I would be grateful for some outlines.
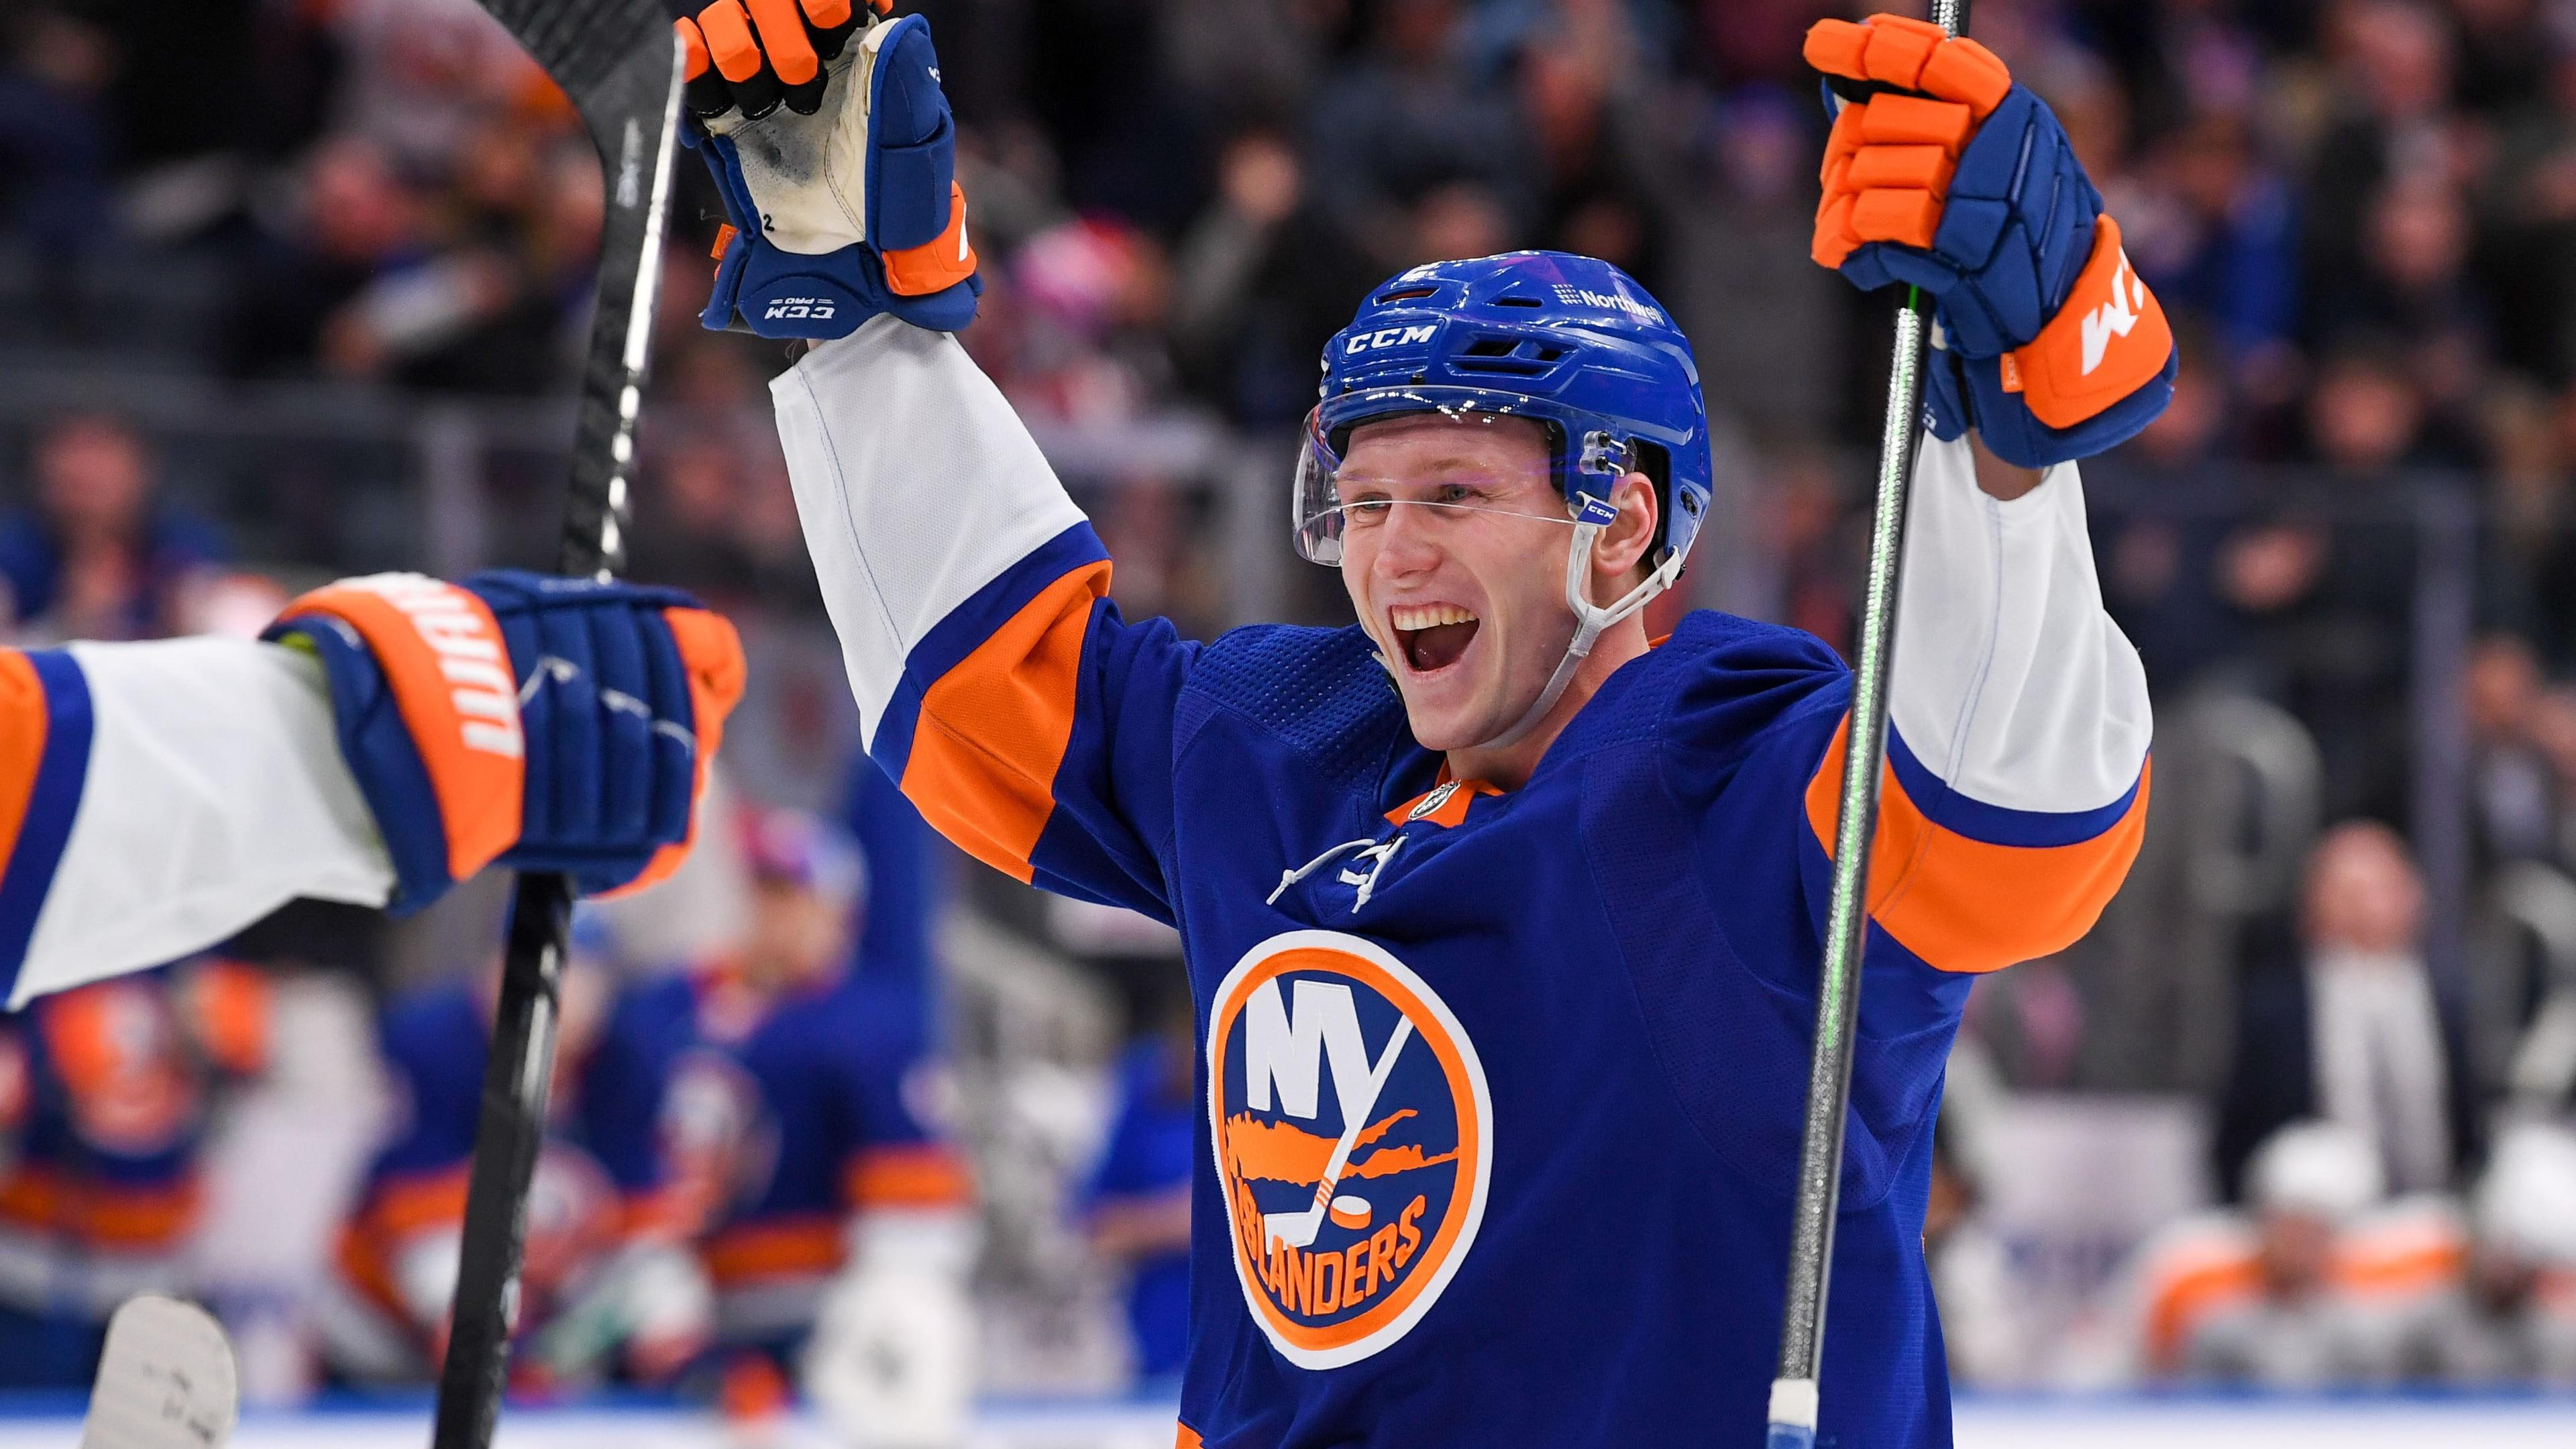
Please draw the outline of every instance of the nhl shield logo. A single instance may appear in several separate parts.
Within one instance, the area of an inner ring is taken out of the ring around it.
[[[1228,1212],[1238,1279],[1255,1319],[1284,1358],[1306,1369],[1327,1369],[1362,1360],[1401,1339],[1431,1308],[1472,1247],[1486,1202],[1492,1143],[1491,1102],[1477,1052],[1446,1005],[1417,975],[1376,943],[1341,932],[1306,930],[1277,935],[1248,951],[1217,988],[1207,1036],[1212,1143]]]

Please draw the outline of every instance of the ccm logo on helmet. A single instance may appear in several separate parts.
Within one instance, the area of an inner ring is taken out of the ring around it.
[[[1373,332],[1351,336],[1344,345],[1345,355],[1356,355],[1364,351],[1428,343],[1437,331],[1435,325],[1417,325],[1385,328]]]

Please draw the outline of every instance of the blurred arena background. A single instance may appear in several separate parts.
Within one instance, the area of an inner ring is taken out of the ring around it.
[[[1931,1241],[1966,1442],[2566,1443],[2576,1436],[2576,1167],[2563,1132],[2576,1099],[2576,4],[2558,0],[1977,0],[1974,30],[2060,111],[2184,341],[2177,402],[2145,436],[2086,470],[2104,591],[2157,689],[2156,799],[2142,861],[2098,929],[2075,949],[1980,982],[1951,1069]],[[1683,595],[1849,643],[1885,354],[1884,308],[1807,261],[1822,118],[1797,46],[1812,0],[929,0],[989,282],[968,346],[1020,409],[1118,557],[1118,601],[1202,635],[1253,619],[1337,620],[1339,587],[1288,550],[1285,484],[1320,345],[1374,279],[1412,262],[1542,244],[1601,255],[1637,273],[1693,334],[1718,430],[1721,503]],[[0,632],[13,644],[255,629],[291,591],[348,572],[543,564],[551,555],[600,181],[558,98],[468,0],[11,0],[0,15]],[[739,985],[756,1016],[784,990],[745,963],[787,960],[852,1014],[854,1059],[945,1147],[851,1135],[843,1213],[959,1184],[984,1226],[974,1277],[991,1444],[1168,1444],[1193,1106],[1176,938],[1142,918],[1041,897],[956,855],[855,755],[853,711],[800,541],[764,390],[778,346],[698,330],[717,207],[694,163],[675,215],[638,484],[635,574],[694,589],[742,622],[754,672],[721,761],[725,812],[681,881],[588,916],[531,1261],[540,1307],[505,1444],[807,1443],[783,1386],[728,1346],[833,1262],[837,1220],[750,1234],[725,1204],[751,1155],[678,1105],[654,1141],[702,1148],[693,1206],[638,1190],[582,1101],[610,1022],[677,972]],[[491,880],[411,922],[299,904],[214,954],[0,1017],[0,1446],[68,1443],[106,1309],[147,1287],[206,1301],[240,1346],[252,1444],[417,1442],[471,1124],[421,1044],[479,1009],[502,898]],[[599,1320],[599,1291],[654,1234],[710,1292]]]

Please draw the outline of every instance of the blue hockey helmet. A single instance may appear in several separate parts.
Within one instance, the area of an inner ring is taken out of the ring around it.
[[[1372,291],[1349,324],[1325,348],[1320,402],[1310,415],[1294,501],[1299,552],[1317,563],[1338,564],[1340,514],[1332,481],[1349,434],[1359,423],[1406,414],[1435,412],[1466,420],[1514,416],[1536,420],[1548,428],[1556,484],[1574,513],[1587,498],[1607,503],[1615,483],[1632,468],[1654,480],[1661,535],[1652,556],[1658,589],[1677,577],[1711,501],[1711,459],[1706,412],[1690,343],[1661,305],[1625,271],[1607,262],[1561,252],[1525,251],[1411,267]]]

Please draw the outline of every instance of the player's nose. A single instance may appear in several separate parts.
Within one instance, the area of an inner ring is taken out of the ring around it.
[[[1372,571],[1382,577],[1397,578],[1413,576],[1436,568],[1446,555],[1424,516],[1432,510],[1400,505],[1388,508],[1385,521],[1378,527]]]

